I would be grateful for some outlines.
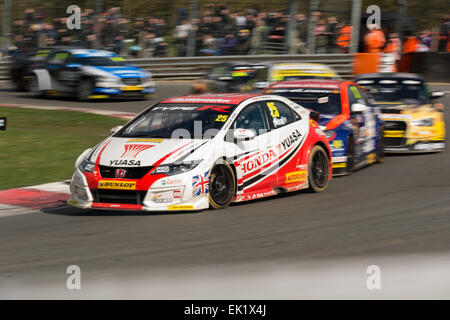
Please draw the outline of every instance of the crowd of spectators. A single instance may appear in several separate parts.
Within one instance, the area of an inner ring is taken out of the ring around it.
[[[200,10],[198,18],[190,20],[187,10],[179,8],[174,28],[169,28],[164,19],[153,17],[141,17],[130,19],[124,17],[119,7],[112,7],[99,14],[95,13],[93,9],[84,9],[81,13],[81,28],[77,30],[68,30],[66,23],[67,17],[48,17],[43,8],[25,9],[24,20],[14,20],[10,37],[13,45],[19,49],[55,45],[67,45],[110,50],[125,56],[144,57],[163,57],[168,55],[183,56],[187,54],[200,55],[239,55],[287,52],[286,44],[289,43],[290,53],[347,53],[350,49],[352,28],[346,20],[339,20],[334,16],[325,16],[320,12],[313,13],[310,18],[315,20],[314,39],[314,52],[308,52],[307,43],[309,22],[305,14],[297,14],[294,18],[292,32],[287,33],[290,17],[286,12],[263,12],[252,8],[241,12],[233,12],[224,4],[208,4]],[[394,51],[401,45],[397,34],[386,34],[381,30],[364,35],[364,50],[369,52]],[[432,35],[430,31],[423,31],[416,39],[416,51],[430,50]],[[448,18],[441,28],[446,28],[441,34],[448,33]],[[188,53],[189,41],[194,51]]]

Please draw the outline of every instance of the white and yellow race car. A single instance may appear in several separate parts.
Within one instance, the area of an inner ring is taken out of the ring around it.
[[[442,103],[436,103],[431,100],[444,96],[443,92],[437,91],[429,92],[422,78],[416,74],[402,73],[374,73],[359,75],[354,81],[366,89],[375,100],[375,104],[380,108],[382,113],[381,117],[384,122],[384,150],[391,153],[416,152],[433,152],[445,150],[445,124],[443,111],[444,107]]]

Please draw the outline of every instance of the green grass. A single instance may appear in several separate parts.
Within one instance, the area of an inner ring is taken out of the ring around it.
[[[92,147],[106,138],[111,128],[116,125],[121,125],[126,121],[121,119],[79,112],[42,110],[11,108],[0,108],[0,117],[7,116],[7,131],[0,131],[0,189],[4,189],[27,186],[56,181],[70,179],[74,168],[74,163],[80,153],[87,148]]]

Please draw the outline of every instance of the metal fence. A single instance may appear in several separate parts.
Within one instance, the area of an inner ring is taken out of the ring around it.
[[[210,68],[216,64],[222,62],[229,62],[236,61],[243,62],[272,63],[283,63],[287,62],[292,63],[300,62],[305,63],[318,63],[325,64],[335,69],[340,76],[347,79],[352,77],[352,71],[353,55],[349,54],[329,54],[299,55],[300,54],[291,55],[287,54],[281,55],[247,55],[199,57],[155,58],[130,59],[129,61],[137,66],[152,72],[153,76],[156,80],[186,80],[199,78],[205,75]],[[0,63],[0,79],[5,80],[9,78],[8,71],[10,66],[6,63]]]

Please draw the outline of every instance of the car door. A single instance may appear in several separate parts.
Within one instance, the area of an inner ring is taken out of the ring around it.
[[[237,156],[234,162],[236,169],[238,184],[238,193],[247,192],[252,192],[277,186],[277,172],[272,169],[274,160],[276,162],[277,155],[274,149],[276,141],[272,137],[272,133],[268,122],[267,115],[264,109],[263,102],[256,102],[250,104],[241,110],[231,126],[228,136],[232,136],[233,130],[243,129],[252,130],[256,135],[254,139],[234,142]]]
[[[374,112],[371,108],[368,101],[366,96],[362,89],[354,85],[349,85],[348,91],[350,110],[352,110],[351,106],[356,103],[364,106],[365,108],[360,112],[351,112],[351,116],[352,122],[356,124],[357,128],[357,137],[356,141],[357,145],[357,154],[361,156],[367,155],[372,152],[375,148],[375,142],[374,138],[376,134],[376,116]]]
[[[279,158],[277,172],[277,186],[283,186],[290,183],[295,183],[304,182],[302,179],[306,177],[306,172],[300,173],[299,166],[300,159],[297,156],[300,150],[300,147],[307,134],[307,127],[300,124],[301,117],[290,107],[283,102],[278,100],[268,100],[263,102],[271,130],[271,136],[272,144],[276,146],[277,154]]]
[[[66,61],[70,55],[68,51],[55,51],[50,57],[47,65],[47,69],[50,75],[52,84],[52,88],[59,91],[67,91],[68,88],[67,83],[67,74]]]

